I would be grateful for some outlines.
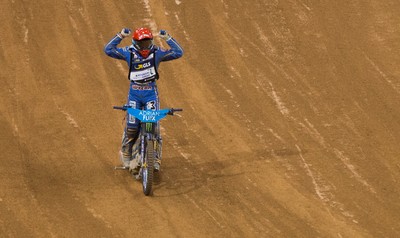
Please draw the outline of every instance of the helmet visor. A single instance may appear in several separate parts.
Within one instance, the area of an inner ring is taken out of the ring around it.
[[[142,50],[151,49],[151,48],[153,45],[153,40],[151,39],[144,39],[142,40],[138,40],[134,42],[135,45],[137,49]]]

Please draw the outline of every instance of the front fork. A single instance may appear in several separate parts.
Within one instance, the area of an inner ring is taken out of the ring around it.
[[[147,140],[149,139],[154,141],[154,149],[156,156],[156,160],[161,160],[162,156],[162,140],[157,123],[141,123],[140,134],[140,164],[143,165],[145,160],[146,152]]]

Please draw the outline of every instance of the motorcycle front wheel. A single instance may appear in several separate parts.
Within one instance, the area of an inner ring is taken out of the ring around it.
[[[145,152],[145,156],[142,167],[142,181],[143,191],[146,196],[150,195],[152,191],[153,180],[154,176],[154,164],[155,158],[154,141],[150,139],[148,139],[146,145]]]

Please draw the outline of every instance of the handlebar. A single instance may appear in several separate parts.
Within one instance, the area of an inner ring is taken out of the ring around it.
[[[113,106],[113,109],[120,110],[124,110],[125,111],[129,108],[131,107],[129,106],[121,106],[123,107],[119,106]]]
[[[179,108],[171,108],[169,112],[167,113],[170,115],[174,115],[174,112],[183,111],[183,109]]]

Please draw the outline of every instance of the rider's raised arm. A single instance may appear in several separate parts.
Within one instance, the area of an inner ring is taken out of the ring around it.
[[[166,61],[176,59],[182,57],[183,53],[183,49],[182,48],[177,42],[175,39],[169,36],[166,40],[166,42],[170,47],[171,48],[167,50],[163,49],[160,51],[162,52],[161,61]]]
[[[118,43],[119,45],[123,38],[119,32],[117,35],[106,44],[104,48],[104,52],[109,56],[113,58],[124,60],[126,60],[126,53],[127,49],[123,48],[118,48],[117,49]]]

